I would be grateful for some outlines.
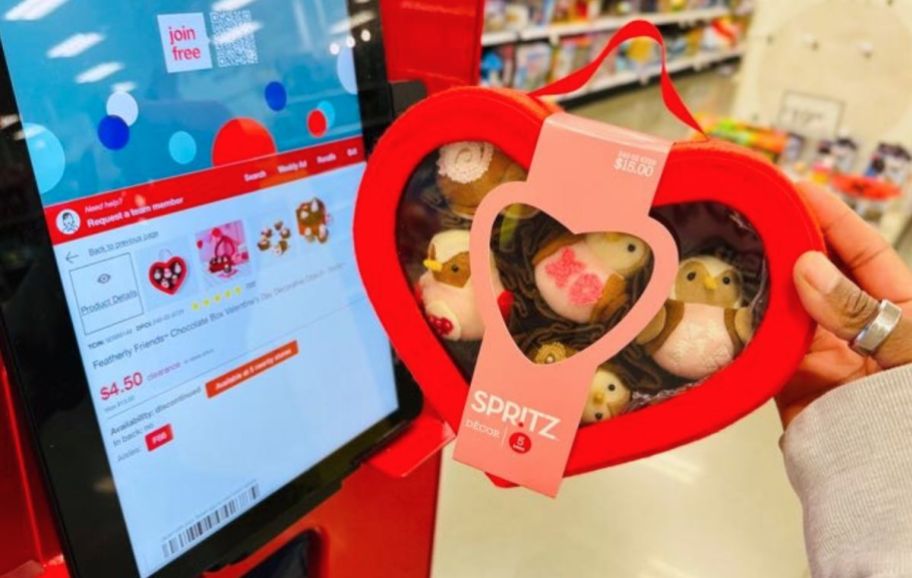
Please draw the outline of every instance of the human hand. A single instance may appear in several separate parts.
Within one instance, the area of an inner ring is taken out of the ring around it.
[[[879,234],[835,195],[815,185],[803,183],[798,185],[798,190],[818,220],[835,261],[841,264],[842,271],[820,252],[807,252],[796,262],[794,278],[800,299],[805,309],[819,325],[810,349],[793,377],[777,397],[777,404],[785,427],[809,404],[832,389],[883,370],[912,363],[912,273],[901,258]],[[896,304],[904,311],[905,317],[871,357],[862,356],[851,349],[849,343],[878,313],[880,299],[886,299]]]

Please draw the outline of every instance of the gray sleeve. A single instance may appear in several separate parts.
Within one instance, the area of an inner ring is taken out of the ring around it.
[[[912,576],[912,366],[905,366],[848,384],[828,393],[803,410],[787,429],[782,442],[788,476],[803,505],[806,545],[813,578],[893,578]]]

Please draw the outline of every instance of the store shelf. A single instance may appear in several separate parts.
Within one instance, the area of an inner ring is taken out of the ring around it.
[[[518,33],[514,31],[506,30],[505,31],[485,32],[482,37],[482,42],[483,46],[491,46],[510,43],[518,40]]]
[[[568,94],[557,96],[554,100],[561,101],[571,100],[582,96],[623,86],[646,82],[659,74],[660,70],[657,64],[643,71],[628,71],[620,72]],[[705,53],[692,57],[678,59],[668,63],[668,73],[675,73],[687,70],[698,70],[720,62],[742,56],[744,49],[739,47],[722,51]]]
[[[514,42],[556,38],[573,35],[615,30],[634,20],[643,19],[658,25],[662,25],[678,23],[683,24],[709,20],[729,14],[729,10],[724,7],[709,8],[665,13],[650,13],[638,14],[622,17],[604,17],[591,21],[555,24],[544,26],[534,26],[516,31],[509,31],[485,32],[482,37],[482,46],[491,46]]]

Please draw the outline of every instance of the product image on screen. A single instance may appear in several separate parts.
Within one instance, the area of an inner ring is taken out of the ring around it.
[[[65,1],[44,3],[26,0],[8,9],[0,23],[0,35],[28,149],[90,393],[139,576],[150,577],[400,408],[389,345],[365,297],[355,265],[351,229],[354,199],[364,168],[365,152],[352,46],[372,38],[350,33],[347,4],[332,0],[149,0],[142,2]]]

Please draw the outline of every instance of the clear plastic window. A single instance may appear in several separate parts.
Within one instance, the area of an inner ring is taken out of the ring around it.
[[[593,378],[583,424],[597,423],[660,402],[697,385],[730,363],[748,345],[766,309],[768,273],[761,240],[750,223],[741,215],[718,203],[691,203],[655,208],[652,215],[670,230],[678,246],[680,262],[673,289],[661,311],[632,344],[600,366]],[[619,322],[635,303],[650,280],[653,264],[650,248],[638,238],[612,231],[574,235],[549,216],[528,206],[513,206],[498,218],[491,236],[494,288],[504,320],[519,349],[535,363],[557,363],[592,344]],[[491,145],[479,141],[448,144],[429,156],[414,170],[400,205],[397,230],[400,261],[426,319],[466,378],[470,382],[484,328],[475,306],[468,255],[469,231],[475,210],[488,192],[505,182],[525,179],[525,170]]]

